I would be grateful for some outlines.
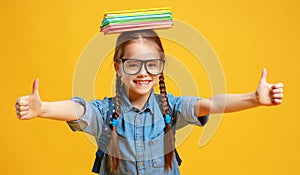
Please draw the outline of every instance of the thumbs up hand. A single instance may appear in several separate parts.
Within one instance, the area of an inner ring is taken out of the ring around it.
[[[267,79],[267,70],[264,68],[263,70],[261,79],[258,87],[256,91],[256,95],[258,102],[259,105],[269,106],[274,105],[278,105],[282,103],[283,93],[283,84],[281,83],[273,84],[269,84],[266,79]]]
[[[39,80],[37,79],[35,79],[33,83],[33,89],[31,94],[29,95],[20,97],[16,103],[15,108],[16,106],[16,109],[17,117],[22,120],[25,120],[34,118],[40,115],[42,111],[42,102],[40,98],[38,88],[39,84]]]

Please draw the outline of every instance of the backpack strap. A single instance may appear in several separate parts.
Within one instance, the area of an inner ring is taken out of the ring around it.
[[[105,123],[102,128],[102,132],[100,136],[99,143],[98,147],[102,147],[102,149],[98,149],[96,153],[96,156],[92,170],[92,172],[99,174],[101,165],[103,159],[105,154],[106,154],[103,150],[107,148],[105,146],[108,142],[109,137],[112,127],[111,129],[111,124],[112,116],[114,112],[114,107],[113,98],[107,98],[109,103],[108,108],[107,114],[105,117],[104,121]]]
[[[105,153],[100,149],[98,147],[97,153],[96,151],[96,156],[92,170],[92,172],[97,173],[99,174],[102,160],[104,156]]]

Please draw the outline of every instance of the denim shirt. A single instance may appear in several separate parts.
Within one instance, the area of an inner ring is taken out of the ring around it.
[[[173,162],[172,170],[165,171],[164,162],[164,134],[165,122],[158,102],[152,89],[152,92],[144,108],[140,110],[131,104],[124,90],[121,90],[121,97],[122,103],[120,103],[121,112],[118,118],[117,130],[121,157],[120,162],[120,166],[118,174],[123,175],[144,175],[142,174],[176,175],[180,174],[175,156]],[[100,138],[101,134],[109,129],[105,122],[109,106],[109,102],[107,98],[100,100],[95,100],[90,103],[79,97],[75,97],[71,99],[85,107],[84,115],[79,119],[68,123],[73,131],[83,131],[94,136],[97,142],[99,149],[105,150],[100,142]],[[182,128],[188,124],[196,124],[202,127],[205,123],[200,123],[194,113],[194,106],[197,100],[201,99],[197,97],[189,97],[187,96],[175,97],[170,94],[167,95],[170,111],[170,115],[172,116],[176,115],[177,120],[175,125],[176,129]],[[104,175],[113,174],[109,167],[108,157],[106,154],[102,161],[102,162],[99,174]],[[207,121],[208,116],[204,116],[205,121]]]

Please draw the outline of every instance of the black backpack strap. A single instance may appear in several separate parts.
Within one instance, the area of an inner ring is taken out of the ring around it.
[[[99,174],[102,160],[104,156],[105,153],[100,149],[98,147],[97,153],[96,151],[96,156],[92,170],[92,172],[97,173]]]
[[[176,128],[175,126],[176,122],[176,116],[175,118],[176,114],[173,114],[172,119],[172,126],[173,124],[172,128],[172,132],[175,138]],[[176,159],[178,166],[180,166],[182,162],[182,159],[181,159],[179,154],[176,148],[175,147],[175,151],[174,149]]]
[[[178,165],[179,167],[181,165],[182,161],[176,149],[175,150],[175,154]]]
[[[112,116],[114,111],[114,105],[113,100],[112,98],[108,98],[109,105],[109,109],[108,110],[107,115],[104,122],[106,122],[105,123],[102,128],[102,132],[100,138],[101,145],[106,145],[108,140],[108,135],[111,130],[111,128],[107,130],[106,130],[103,128],[111,127],[110,124],[110,120],[111,120],[110,116]],[[105,153],[103,150],[98,148],[97,153],[96,151],[96,156],[92,170],[92,172],[99,174],[101,166],[102,161],[104,157]],[[105,149],[104,147],[103,149]]]

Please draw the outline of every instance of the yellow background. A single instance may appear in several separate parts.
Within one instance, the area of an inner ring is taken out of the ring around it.
[[[293,0],[267,0],[263,1],[255,0],[250,1],[242,0],[221,1],[161,0],[113,0],[103,1],[99,0],[79,1],[51,0],[1,1],[0,11],[1,25],[1,66],[0,70],[1,82],[1,100],[0,111],[1,121],[0,134],[1,142],[0,151],[1,163],[0,174],[61,175],[71,174],[75,175],[90,174],[96,148],[88,141],[84,134],[71,132],[67,125],[63,122],[38,119],[27,121],[19,121],[15,115],[14,103],[19,96],[25,95],[31,92],[31,85],[34,78],[40,78],[40,94],[45,101],[68,99],[72,96],[72,81],[77,62],[80,54],[87,44],[97,33],[103,14],[107,11],[170,6],[175,17],[191,25],[206,37],[220,58],[226,80],[227,92],[232,93],[250,92],[255,90],[263,67],[268,68],[270,82],[282,81],[285,85],[285,99],[282,105],[274,107],[262,107],[225,115],[216,134],[210,142],[204,147],[199,147],[198,142],[203,129],[195,129],[185,142],[178,148],[184,163],[180,168],[182,174],[250,174],[299,174],[300,147],[299,136],[300,132],[298,108],[299,70],[297,59],[299,59],[300,23],[299,25],[300,9],[299,1]],[[209,80],[200,74],[198,86],[201,96],[210,98]],[[170,84],[169,91],[177,89]],[[101,82],[97,82],[97,86],[102,86]],[[97,97],[104,94],[96,93]],[[190,66],[192,70],[197,68]]]

